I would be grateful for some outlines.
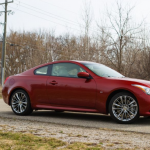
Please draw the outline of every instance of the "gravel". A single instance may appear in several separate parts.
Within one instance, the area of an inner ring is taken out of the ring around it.
[[[68,143],[69,144],[75,142],[83,142],[92,143],[93,145],[100,144],[105,148],[108,149],[114,149],[118,148],[129,149],[150,149],[150,134],[133,132],[123,131],[114,130],[110,129],[100,128],[99,129],[95,128],[84,127],[74,126],[65,125],[49,123],[44,123],[36,121],[21,120],[17,119],[12,119],[0,117],[0,130],[7,131],[19,132],[26,133],[31,133],[38,136],[43,137],[51,137],[59,139]]]

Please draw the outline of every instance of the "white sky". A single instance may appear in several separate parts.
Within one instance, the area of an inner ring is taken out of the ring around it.
[[[7,29],[8,33],[11,29],[14,30],[19,30],[32,31],[42,29],[52,30],[54,29],[57,35],[58,34],[62,34],[67,32],[68,31],[75,34],[79,34],[81,32],[79,24],[82,22],[81,19],[81,14],[83,6],[83,0],[14,0],[14,3],[9,3],[8,6],[8,10],[10,10],[14,11],[14,15],[8,15],[8,20]],[[131,6],[135,5],[135,7],[133,13],[133,17],[137,22],[142,20],[142,18],[146,17],[145,21],[147,22],[149,27],[150,27],[150,0],[121,0],[123,4],[123,5],[128,4]],[[93,17],[93,23],[95,23],[95,21],[100,21],[100,20],[105,18],[106,16],[105,17],[106,7],[107,9],[115,11],[115,6],[116,0],[90,0]],[[2,22],[3,24],[4,16],[5,15],[1,15],[0,18],[0,22]],[[3,30],[3,26],[1,24],[0,26],[0,32],[4,31]],[[1,5],[0,7],[0,11],[3,11],[4,9]],[[0,0],[0,3],[2,3],[6,0]],[[92,29],[96,28],[93,25]],[[88,0],[84,0],[88,2],[90,1]],[[10,1],[12,0],[7,0]]]

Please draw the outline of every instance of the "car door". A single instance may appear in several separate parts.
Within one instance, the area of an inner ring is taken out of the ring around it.
[[[47,91],[49,100],[46,102],[52,105],[71,107],[90,108],[95,108],[96,94],[96,84],[93,78],[89,79],[81,78],[80,79],[77,75],[78,72],[86,72],[83,68],[76,64],[72,63],[55,63],[57,64],[53,64],[51,75],[48,79],[47,82]]]
[[[32,95],[34,98],[35,100],[36,98],[36,102],[41,103],[46,103],[44,102],[48,100],[47,91],[46,93],[47,83],[47,79],[48,79],[50,74],[49,74],[52,66],[51,65],[47,65],[36,69],[34,72],[34,75],[36,75],[29,79],[29,80],[32,90]]]

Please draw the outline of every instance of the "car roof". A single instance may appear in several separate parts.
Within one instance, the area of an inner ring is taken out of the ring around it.
[[[51,64],[55,63],[68,62],[72,62],[85,63],[95,63],[97,62],[87,61],[74,60],[61,60],[59,61],[54,61],[47,64]]]
[[[74,62],[75,64],[75,62],[83,64],[81,63],[94,63],[96,62],[86,61],[72,60],[59,60],[61,61],[56,61],[50,62],[36,66],[32,68],[21,73],[19,74],[25,74],[23,75],[29,74],[33,74],[34,70],[41,67],[52,64],[59,63],[66,63],[64,62],[68,63],[66,62],[70,63],[68,62]]]
[[[95,63],[97,62],[87,61],[83,61],[75,60],[71,60],[73,61],[81,63]]]
[[[72,62],[76,63],[75,62],[83,64],[81,63],[95,63],[97,62],[87,61],[73,60],[58,60],[60,61],[55,61],[43,64],[42,64],[38,66],[34,67],[34,69],[47,65],[58,63],[66,63],[64,62],[69,63],[69,62],[72,63],[70,62],[74,63]]]

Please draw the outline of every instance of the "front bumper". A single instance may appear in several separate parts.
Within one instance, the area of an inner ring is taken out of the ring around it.
[[[144,93],[140,95],[139,95],[136,97],[139,105],[139,115],[142,116],[150,116],[150,95],[148,95]]]

